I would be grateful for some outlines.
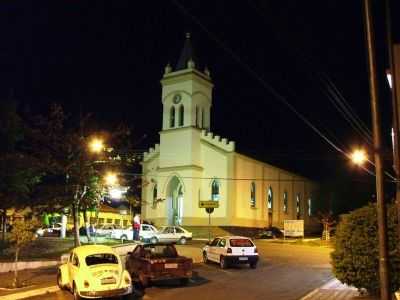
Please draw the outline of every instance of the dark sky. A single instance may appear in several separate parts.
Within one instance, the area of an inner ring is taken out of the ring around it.
[[[85,112],[93,112],[98,122],[105,128],[114,123],[123,122],[133,126],[136,137],[147,135],[138,145],[138,149],[145,149],[158,141],[158,132],[161,127],[161,87],[159,83],[166,63],[176,64],[184,42],[185,32],[191,31],[195,49],[201,65],[208,65],[215,86],[212,110],[211,131],[235,141],[239,152],[297,171],[316,179],[323,179],[332,176],[363,176],[362,172],[352,169],[346,159],[311,129],[279,99],[287,101],[328,139],[344,150],[366,143],[365,139],[346,122],[342,115],[335,109],[328,82],[342,95],[355,114],[370,128],[370,107],[362,8],[362,0],[348,1],[327,0],[323,1],[259,1],[255,0],[237,1],[70,1],[2,1],[0,5],[0,96],[5,99],[11,90],[23,106],[29,105],[32,113],[44,112],[51,102],[60,102],[70,114],[77,114],[81,106]],[[389,153],[390,111],[387,87],[382,80],[386,64],[383,7],[374,6],[376,20],[378,61],[380,71],[384,134]]]

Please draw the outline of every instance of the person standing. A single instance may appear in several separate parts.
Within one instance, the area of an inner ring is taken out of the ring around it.
[[[133,229],[133,239],[137,241],[138,239],[139,241],[140,226],[141,222],[139,213],[138,215],[137,213],[134,218]]]

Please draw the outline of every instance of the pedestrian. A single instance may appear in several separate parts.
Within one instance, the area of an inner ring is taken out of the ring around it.
[[[141,222],[140,219],[140,215],[138,214],[136,214],[133,221],[133,239],[137,241],[138,240],[139,240],[140,227]]]

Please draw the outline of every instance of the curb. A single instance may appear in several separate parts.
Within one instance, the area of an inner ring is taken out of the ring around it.
[[[337,290],[333,288],[333,287],[337,285],[339,281],[335,278],[332,278],[332,279],[325,283],[321,286],[313,290],[298,300],[305,300],[309,299],[321,290],[330,290],[328,289]],[[346,287],[349,289],[354,289],[354,287]]]
[[[313,290],[298,300],[305,300],[310,298],[315,294],[321,289],[326,289],[334,285],[337,281],[337,280],[338,279],[334,278],[325,283],[321,286]]]
[[[10,294],[4,296],[0,296],[0,300],[15,300],[22,299],[30,297],[37,296],[49,293],[53,293],[59,291],[59,287],[57,286],[51,286],[49,287],[41,288],[27,291]]]

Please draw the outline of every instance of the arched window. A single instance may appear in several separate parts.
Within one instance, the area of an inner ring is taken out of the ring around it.
[[[196,104],[195,109],[195,127],[198,127],[198,107]]]
[[[184,107],[182,104],[179,108],[179,126],[183,126],[184,124]]]
[[[301,210],[300,205],[300,196],[298,193],[296,196],[296,208],[297,218],[300,218],[300,214]]]
[[[296,196],[296,213],[299,214],[300,214],[300,196],[298,193]]]
[[[288,212],[288,196],[287,191],[284,191],[283,196],[283,212],[286,213]]]
[[[201,128],[204,128],[205,124],[204,126],[205,123],[204,116],[204,109],[202,109],[201,114]]]
[[[254,182],[252,182],[251,185],[251,196],[250,203],[251,207],[255,207],[256,205],[256,186]]]
[[[269,187],[267,195],[267,205],[268,209],[272,210],[273,206],[273,194],[272,189],[273,188]]]
[[[308,216],[311,216],[312,214],[312,200],[310,197],[308,200]]]
[[[155,208],[157,204],[157,184],[155,184],[153,188],[153,200],[152,198],[153,202],[152,200],[153,204],[153,208]]]
[[[211,187],[211,200],[216,201],[218,201],[220,198],[219,186],[219,182],[217,180],[213,180]]]
[[[175,108],[173,105],[170,110],[170,128],[176,127],[175,126]]]

